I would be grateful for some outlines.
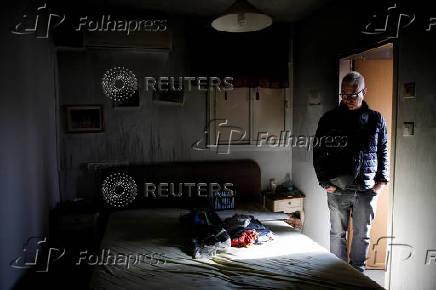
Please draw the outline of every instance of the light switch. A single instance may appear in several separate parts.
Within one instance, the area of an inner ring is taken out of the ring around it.
[[[413,136],[414,134],[414,122],[404,122],[403,131],[403,136]]]

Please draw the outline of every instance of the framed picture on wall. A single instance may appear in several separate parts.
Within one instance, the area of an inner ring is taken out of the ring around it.
[[[104,130],[103,119],[102,106],[98,105],[89,105],[73,106],[67,105],[69,106],[65,106],[66,110],[66,129],[67,133],[84,133],[101,132]]]
[[[409,83],[405,83],[403,84],[402,93],[403,98],[408,99],[412,99],[416,98],[415,91],[415,82],[411,82]]]

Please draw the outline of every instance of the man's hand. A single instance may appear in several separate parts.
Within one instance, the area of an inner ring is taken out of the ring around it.
[[[384,182],[378,182],[380,183],[376,183],[376,185],[371,189],[374,193],[378,195],[379,194],[380,194],[383,189],[386,185],[386,183]]]
[[[336,190],[336,186],[332,185],[325,190],[329,193],[335,192],[334,191]]]

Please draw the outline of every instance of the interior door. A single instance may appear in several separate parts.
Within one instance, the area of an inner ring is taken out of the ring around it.
[[[382,57],[374,57],[374,52],[369,51],[346,59],[341,59],[339,63],[339,88],[343,77],[352,70],[360,72],[365,78],[365,83],[368,90],[365,99],[371,109],[378,111],[382,114],[385,119],[388,131],[388,146],[390,154],[392,135],[391,136],[392,116],[393,74],[393,59],[387,53]],[[385,269],[385,263],[387,240],[385,239],[378,241],[378,239],[387,235],[387,231],[389,198],[389,187],[387,187],[381,192],[377,202],[376,216],[372,223],[370,238],[370,245],[368,253],[367,269]],[[347,253],[349,257],[353,233],[352,228],[352,219],[350,217],[347,234]]]
[[[391,141],[392,111],[393,79],[393,58],[383,59],[367,59],[363,58],[354,60],[354,70],[358,71],[364,76],[366,86],[368,91],[365,96],[365,100],[372,109],[381,113],[386,122],[388,134],[388,146],[390,155]],[[389,198],[389,186],[386,186],[379,196],[377,202],[376,216],[372,223],[371,230],[370,246],[368,254],[367,268],[372,269],[385,269],[385,263],[387,240],[383,239],[377,243],[378,239],[387,235],[387,229]]]

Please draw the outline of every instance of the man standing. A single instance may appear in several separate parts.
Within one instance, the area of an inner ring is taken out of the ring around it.
[[[353,219],[353,235],[350,256],[350,264],[360,271],[364,271],[369,244],[370,225],[375,215],[377,197],[389,180],[389,170],[387,144],[387,131],[384,119],[380,113],[372,110],[363,100],[366,90],[363,76],[357,72],[352,71],[343,78],[341,85],[341,95],[342,101],[338,107],[326,113],[319,121],[316,136],[320,141],[314,149],[313,163],[319,183],[327,192],[331,226],[330,233],[330,251],[343,260],[347,262],[346,235],[350,213]],[[346,146],[333,146],[331,141],[337,138],[346,138]]]

